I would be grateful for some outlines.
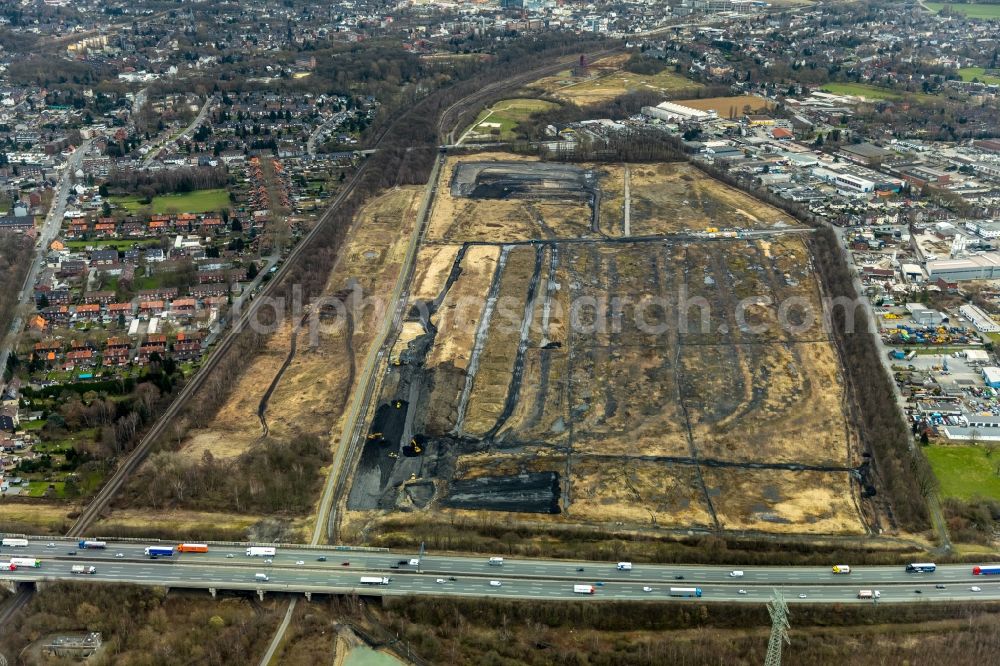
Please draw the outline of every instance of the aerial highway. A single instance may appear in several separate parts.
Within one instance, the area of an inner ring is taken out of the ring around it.
[[[753,567],[634,564],[630,571],[619,570],[616,563],[507,558],[502,565],[491,565],[487,556],[424,555],[419,561],[416,553],[357,551],[299,546],[278,547],[272,557],[247,557],[245,545],[210,545],[208,553],[178,553],[153,560],[145,555],[145,547],[165,543],[108,542],[105,549],[80,549],[75,541],[62,539],[53,541],[31,540],[28,547],[0,547],[0,562],[12,557],[34,557],[41,561],[39,568],[21,566],[13,571],[0,571],[0,578],[9,583],[68,580],[204,589],[313,594],[422,595],[566,600],[575,599],[634,601],[669,600],[692,601],[670,596],[671,587],[699,588],[702,601],[762,603],[776,587],[793,603],[898,603],[903,602],[1000,600],[1000,576],[973,576],[971,564],[940,565],[934,573],[907,573],[904,566],[854,566],[850,574],[834,574],[830,567]],[[857,599],[862,589],[880,590],[879,600]],[[361,577],[389,578],[388,584],[361,584]],[[593,595],[574,593],[574,585],[593,585]],[[73,565],[96,569],[93,574],[73,574]]]

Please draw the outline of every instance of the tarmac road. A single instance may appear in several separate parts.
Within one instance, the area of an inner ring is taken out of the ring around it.
[[[185,553],[152,561],[143,555],[145,544],[109,542],[107,550],[80,550],[74,541],[60,539],[53,542],[33,541],[28,548],[0,548],[0,561],[13,556],[36,557],[44,561],[40,568],[0,572],[0,578],[13,581],[62,580],[68,579],[192,588],[326,593],[405,594],[561,599],[580,598],[628,600],[668,599],[670,587],[700,587],[703,601],[764,602],[773,588],[781,589],[791,603],[872,603],[856,598],[860,589],[880,589],[882,602],[1000,600],[1000,577],[973,576],[971,564],[939,566],[936,572],[927,574],[905,573],[904,565],[855,567],[850,574],[833,574],[829,567],[743,567],[743,577],[732,577],[730,566],[635,564],[632,571],[618,571],[615,563],[507,558],[502,566],[490,566],[486,556],[425,555],[419,566],[398,565],[416,554],[338,550],[331,548],[280,547],[269,565],[264,558],[248,558],[244,546],[211,546],[209,553]],[[390,576],[390,585],[360,586],[360,576]],[[98,572],[92,576],[72,575],[72,564],[94,565]],[[573,584],[598,584],[594,597],[573,593]],[[268,581],[256,581],[257,573],[267,574]],[[490,580],[502,581],[499,587],[490,586]],[[973,586],[983,588],[980,592],[970,591]]]

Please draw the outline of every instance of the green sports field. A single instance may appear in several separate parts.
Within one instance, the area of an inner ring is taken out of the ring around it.
[[[167,213],[192,213],[215,212],[221,211],[229,207],[229,198],[226,189],[214,189],[198,190],[188,193],[163,195],[154,197],[148,205],[152,213],[158,214]],[[145,207],[140,201],[139,197],[109,197],[112,203],[125,209],[130,213],[134,213]]]
[[[985,446],[931,446],[924,449],[930,463],[939,481],[942,497],[951,497],[966,500],[976,497],[1000,499],[1000,450],[987,457]]]
[[[972,81],[977,79],[981,82],[987,84],[1000,84],[1000,76],[986,73],[986,69],[982,67],[969,67],[959,69],[958,73],[963,81]]]

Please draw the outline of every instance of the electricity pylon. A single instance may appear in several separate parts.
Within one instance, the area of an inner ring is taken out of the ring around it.
[[[790,627],[788,620],[788,606],[779,590],[774,589],[767,608],[772,620],[772,628],[768,644],[767,654],[764,662],[765,666],[780,666],[781,662],[782,642],[790,644],[790,640],[787,633]]]

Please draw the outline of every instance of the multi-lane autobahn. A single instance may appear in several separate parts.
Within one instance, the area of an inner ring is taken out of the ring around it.
[[[152,560],[144,555],[145,544],[109,542],[106,550],[79,549],[74,541],[62,540],[49,542],[33,540],[27,548],[0,548],[0,562],[12,556],[39,558],[41,567],[0,572],[0,579],[15,582],[69,580],[222,590],[324,594],[421,595],[573,600],[668,601],[671,587],[699,587],[702,601],[763,603],[775,587],[792,603],[873,603],[857,598],[860,589],[880,590],[879,603],[1000,600],[1000,577],[973,576],[972,565],[940,565],[934,573],[907,573],[904,566],[854,566],[850,574],[833,574],[830,567],[749,567],[634,564],[632,571],[619,571],[615,563],[506,558],[502,566],[491,565],[486,557],[425,554],[417,566],[410,563],[417,554],[338,550],[329,548],[279,547],[272,558],[246,556],[245,546],[211,546],[208,553],[176,553],[171,557]],[[361,585],[361,576],[390,577],[388,585]],[[574,584],[594,585],[594,595],[574,593]],[[95,574],[73,574],[73,565],[94,566]],[[731,575],[734,570],[743,571],[742,576]]]

